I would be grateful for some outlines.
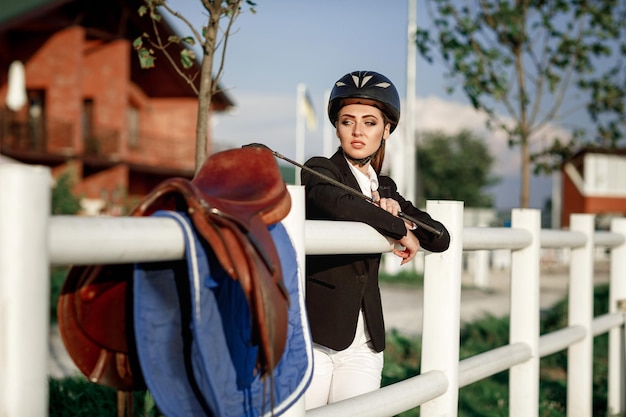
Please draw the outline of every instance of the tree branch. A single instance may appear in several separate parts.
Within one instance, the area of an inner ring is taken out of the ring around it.
[[[202,44],[203,40],[201,35],[195,28],[187,18],[186,18],[177,11],[173,10],[165,0],[162,5],[169,13],[183,22],[191,31],[194,37],[199,44]]]
[[[231,12],[227,27],[223,35],[224,43],[222,49],[219,68],[215,76],[216,81],[212,89],[212,93],[215,94],[218,90],[219,81],[221,78],[223,73],[225,62],[226,52],[231,31],[233,24],[235,20],[239,14],[239,7],[240,1],[238,1],[236,5],[230,5],[230,12]]]
[[[157,23],[156,23],[155,19],[151,19],[154,33],[157,40],[157,43],[156,43],[149,39],[150,44],[155,48],[161,51],[177,73],[184,79],[194,92],[197,96],[199,92],[193,81],[193,78],[184,73],[180,68],[177,63],[166,49],[170,44],[164,45],[161,38]]]

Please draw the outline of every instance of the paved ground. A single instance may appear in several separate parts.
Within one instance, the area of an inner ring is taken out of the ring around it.
[[[461,306],[461,321],[466,322],[475,320],[489,314],[498,317],[507,315],[509,311],[509,286],[510,282],[508,270],[494,270],[490,272],[488,289],[479,289],[472,285],[472,280],[470,274],[465,274],[462,279]],[[422,304],[423,294],[422,290],[394,285],[383,285],[381,289],[385,319],[388,330],[395,329],[408,336],[415,336],[421,334],[422,318]],[[541,288],[540,303],[542,308],[547,308],[564,298],[567,294],[568,271],[565,267],[542,268],[541,277]],[[49,353],[49,373],[51,377],[58,378],[79,374],[78,370],[67,353],[60,337],[58,327],[52,327],[50,332]],[[596,273],[595,278],[597,283],[608,281],[608,271],[606,265],[596,265]]]
[[[488,289],[479,289],[472,284],[472,277],[468,274],[464,274],[462,278],[462,285],[460,314],[462,322],[470,322],[489,315],[500,317],[508,315],[510,306],[510,270],[492,270],[489,275]],[[401,333],[411,336],[420,335],[422,326],[422,317],[423,293],[421,289],[417,290],[395,285],[381,286],[381,292],[386,326],[388,330],[395,328]],[[565,266],[559,267],[544,267],[541,272],[540,289],[540,305],[542,309],[548,308],[567,296],[569,273]],[[604,264],[596,264],[595,283],[608,282],[608,267]]]

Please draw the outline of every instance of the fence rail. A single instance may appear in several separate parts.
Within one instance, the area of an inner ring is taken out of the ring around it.
[[[572,215],[571,230],[541,230],[539,210],[513,209],[511,228],[476,228],[463,226],[463,204],[459,202],[428,201],[427,209],[431,215],[446,224],[452,236],[450,250],[438,254],[426,253],[425,262],[421,374],[365,395],[305,412],[302,399],[285,414],[289,416],[391,416],[418,406],[423,417],[457,415],[458,389],[505,370],[509,370],[510,416],[538,417],[539,358],[568,349],[568,417],[591,417],[593,337],[609,333],[608,408],[613,415],[625,415],[625,391],[624,338],[626,284],[626,219],[614,219],[610,232],[593,230],[594,215]],[[171,219],[135,218],[89,218],[49,215],[50,171],[40,167],[12,165],[0,167],[0,370],[0,415],[47,416],[47,349],[49,302],[49,266],[55,264],[113,263],[181,259],[185,251],[182,233]],[[459,361],[460,294],[463,251],[511,249],[510,344]],[[294,242],[299,264],[304,265],[304,254],[389,251],[392,244],[368,226],[356,223],[305,221],[302,187],[291,187],[293,210],[284,222]],[[540,248],[568,248],[571,252],[569,303],[578,307],[570,310],[568,326],[549,334],[539,335]],[[593,318],[593,255],[598,246],[610,250],[610,312]]]

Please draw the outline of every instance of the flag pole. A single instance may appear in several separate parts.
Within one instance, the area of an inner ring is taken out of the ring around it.
[[[417,156],[415,120],[416,116],[415,101],[416,89],[416,45],[415,41],[416,33],[416,0],[408,0],[408,19],[407,30],[408,34],[407,43],[407,88],[406,93],[405,142],[404,159],[405,157],[405,180],[406,188],[403,194],[407,200],[417,204],[416,195]]]
[[[306,130],[305,109],[304,110],[305,101],[306,87],[304,83],[299,83],[297,86],[296,113],[297,111],[296,120],[296,147],[295,151],[296,161],[301,164],[304,164],[305,131]],[[296,167],[295,172],[295,184],[300,186],[300,169]]]
[[[323,123],[323,156],[330,158],[334,151],[332,144],[333,142],[333,132],[334,130],[332,125],[328,123]],[[330,90],[325,90],[324,101],[325,106],[329,102],[330,94]]]

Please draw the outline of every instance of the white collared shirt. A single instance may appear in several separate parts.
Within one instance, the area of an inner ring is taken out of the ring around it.
[[[356,178],[362,193],[370,198],[373,198],[373,192],[378,191],[379,184],[377,175],[375,171],[371,165],[368,166],[368,176],[363,173],[350,163],[350,161],[346,159],[350,168],[352,172]],[[409,230],[415,230],[417,227],[414,222],[409,222]],[[377,203],[380,198],[378,195],[374,199]]]
[[[362,193],[371,199],[373,191],[377,191],[379,184],[377,175],[375,171],[371,165],[368,166],[368,175],[366,175],[350,163],[350,161],[346,159],[350,168],[352,172],[356,178]]]

